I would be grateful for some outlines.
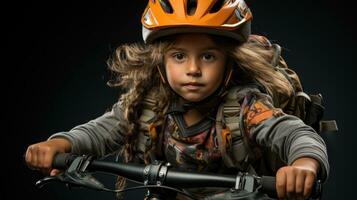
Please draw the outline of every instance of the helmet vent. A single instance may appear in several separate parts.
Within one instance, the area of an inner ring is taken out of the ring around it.
[[[197,7],[197,0],[187,0],[187,8],[186,6],[187,10],[187,14],[190,16],[193,16],[195,14]]]
[[[219,11],[222,7],[225,2],[225,0],[217,0],[216,2],[212,7],[210,11],[210,13],[215,13]]]
[[[169,1],[167,0],[159,0],[160,4],[162,8],[166,13],[170,13],[171,14],[173,13],[173,9]]]

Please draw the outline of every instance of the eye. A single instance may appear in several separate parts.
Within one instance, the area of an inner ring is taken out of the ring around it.
[[[177,52],[179,53],[176,53],[172,54],[172,56],[176,61],[181,62],[185,59],[186,55],[183,53]]]
[[[216,59],[215,55],[214,55],[210,53],[206,53],[202,55],[202,59],[205,61],[209,61],[207,62],[214,61]]]

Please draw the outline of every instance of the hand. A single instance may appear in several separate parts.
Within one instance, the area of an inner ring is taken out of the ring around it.
[[[47,175],[53,176],[57,175],[60,171],[57,169],[53,169],[52,166],[52,161],[54,157],[57,153],[60,153],[69,152],[71,148],[71,144],[70,143],[67,139],[61,138],[56,138],[50,140],[30,145],[27,149],[25,156],[25,160],[29,168],[36,170],[38,170]]]
[[[304,157],[305,158],[300,158],[295,161],[291,166],[286,166],[281,168],[277,171],[276,178],[276,187],[279,200],[280,199],[307,199],[310,195],[315,181],[317,176],[317,172],[319,168],[319,164],[316,160],[312,158]]]

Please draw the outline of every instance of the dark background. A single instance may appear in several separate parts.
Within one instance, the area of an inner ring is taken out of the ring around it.
[[[5,121],[1,140],[2,158],[1,180],[5,186],[0,186],[0,199],[19,199],[21,195],[28,199],[99,199],[113,199],[111,194],[83,189],[68,190],[64,185],[52,184],[41,190],[35,188],[34,184],[42,175],[27,168],[24,163],[23,156],[28,145],[44,140],[51,134],[61,131],[65,131],[100,115],[117,100],[118,91],[105,86],[109,76],[105,61],[119,44],[141,41],[141,31],[140,18],[147,1],[104,1],[94,3],[87,1],[83,4],[50,2],[45,3],[17,2],[1,6],[8,14],[2,14],[3,49],[2,76],[4,91],[2,97],[4,99],[2,117]],[[307,92],[319,92],[324,95],[326,106],[326,119],[336,119],[339,126],[339,134],[327,133],[323,135],[328,147],[331,170],[329,179],[324,189],[323,199],[354,199],[353,182],[356,178],[354,149],[357,137],[354,130],[355,118],[355,81],[353,61],[356,55],[355,23],[355,14],[350,3],[343,1],[323,0],[307,1],[256,1],[252,0],[248,2],[253,12],[253,33],[264,35],[284,47],[284,56],[289,66],[299,74]],[[99,177],[110,185],[114,179],[110,176],[104,175]],[[134,198],[134,191],[127,195]]]

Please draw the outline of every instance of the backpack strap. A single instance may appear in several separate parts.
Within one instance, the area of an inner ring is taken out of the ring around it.
[[[325,132],[337,132],[338,130],[337,124],[335,120],[321,120],[319,124],[320,133]]]
[[[233,168],[236,166],[231,158],[232,157],[227,156],[227,149],[229,149],[230,148],[226,145],[231,143],[225,141],[231,141],[231,133],[223,121],[223,107],[224,106],[220,105],[217,112],[216,121],[216,129],[218,146],[222,156],[223,161],[228,168]],[[224,133],[223,135],[223,130],[225,130]]]
[[[138,135],[136,149],[138,152],[145,153],[146,151],[153,143],[157,138],[157,133],[156,126],[155,122],[157,118],[157,114],[153,111],[153,109],[156,104],[156,100],[149,94],[143,99],[142,104],[142,112],[139,119],[140,121],[140,132]]]
[[[242,134],[242,130],[244,130],[242,125],[243,121],[241,106],[238,100],[238,93],[241,88],[237,86],[230,89],[224,100],[220,106],[219,106],[216,118],[216,128],[218,145],[222,155],[222,158],[226,166],[230,168],[237,168],[242,171],[246,171],[255,174],[254,169],[250,163],[250,159],[254,156],[253,152],[249,146],[247,138]]]
[[[309,95],[310,99],[306,117],[305,120],[306,123],[314,128],[318,133],[329,132],[337,132],[338,130],[337,124],[335,120],[322,120],[324,113],[325,108],[323,104],[323,99],[321,94],[317,94],[315,95]]]

